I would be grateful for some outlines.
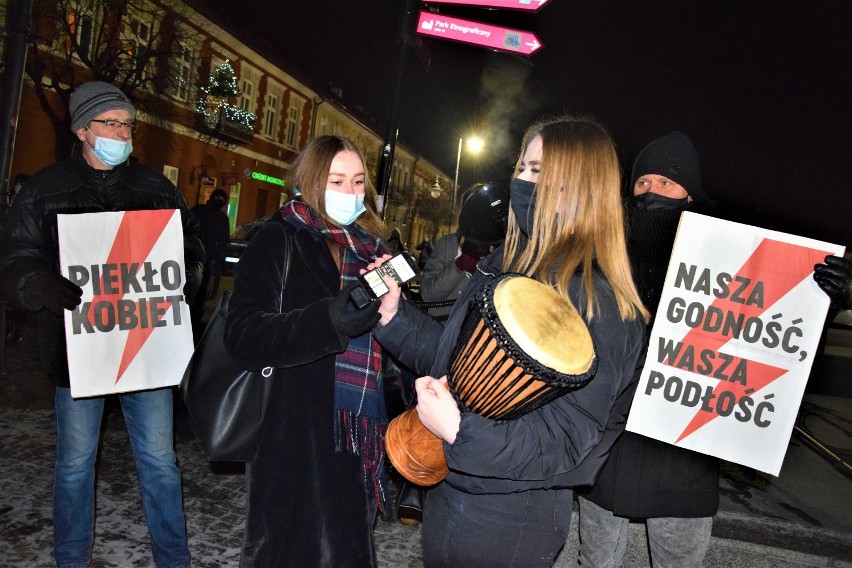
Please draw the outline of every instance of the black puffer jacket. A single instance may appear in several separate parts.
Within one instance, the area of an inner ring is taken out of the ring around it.
[[[692,518],[713,516],[718,511],[720,463],[718,458],[696,452],[626,431],[617,441],[593,489],[583,496],[619,516],[639,518],[674,517]],[[645,306],[654,314],[658,308],[670,256],[682,210],[639,211],[628,205],[627,212],[629,224],[628,247],[635,281]],[[706,213],[715,211],[715,203],[706,201],[689,207],[690,211]]]
[[[69,386],[63,319],[29,300],[27,292],[28,279],[41,272],[59,272],[57,214],[66,214],[162,209],[180,209],[183,226],[186,279],[184,291],[187,301],[193,296],[198,287],[205,257],[198,222],[188,209],[185,200],[171,182],[157,171],[129,161],[110,170],[95,170],[86,163],[77,146],[72,157],[45,168],[31,177],[16,196],[0,237],[0,292],[4,298],[27,310],[40,310],[38,316],[40,350],[46,369],[58,386]]]

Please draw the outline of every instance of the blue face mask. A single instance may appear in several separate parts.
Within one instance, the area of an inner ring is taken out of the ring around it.
[[[94,148],[86,143],[89,148],[100,161],[106,165],[113,167],[121,164],[126,161],[133,149],[131,140],[124,141],[100,137],[95,135],[95,144]]]
[[[536,185],[535,183],[517,178],[513,178],[510,183],[510,205],[515,216],[517,224],[524,235],[529,236],[533,224],[535,208],[535,197],[534,192]]]
[[[339,192],[327,189],[325,193],[325,201],[326,213],[337,223],[342,226],[347,226],[354,222],[360,215],[366,211],[364,204],[364,194],[352,194]]]

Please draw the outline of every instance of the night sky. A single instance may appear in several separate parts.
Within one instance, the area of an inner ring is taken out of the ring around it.
[[[701,157],[705,191],[722,204],[720,215],[737,221],[852,246],[852,3],[847,0],[632,0],[550,0],[537,14],[434,4],[444,14],[535,32],[545,46],[528,58],[431,38],[426,40],[432,59],[428,72],[413,50],[408,53],[401,99],[399,139],[453,176],[459,137],[478,132],[489,144],[481,156],[462,155],[459,185],[509,177],[523,131],[537,118],[566,112],[593,115],[610,129],[628,174],[636,155],[647,142],[677,129],[691,137]],[[342,88],[344,102],[364,115],[383,135],[393,97],[401,0],[201,1],[244,29],[235,35],[252,39],[252,46],[274,61],[291,66],[317,88]]]

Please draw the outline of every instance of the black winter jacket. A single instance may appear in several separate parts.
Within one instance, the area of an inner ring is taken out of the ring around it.
[[[188,209],[184,199],[172,183],[160,173],[130,160],[110,170],[96,170],[86,163],[76,145],[73,156],[39,171],[28,180],[16,196],[0,238],[0,295],[26,310],[38,310],[39,342],[43,363],[57,386],[69,386],[63,318],[31,302],[27,293],[29,279],[41,272],[59,272],[57,214],[68,214],[161,209],[180,209],[183,226],[186,279],[184,294],[188,302],[198,288],[205,257],[198,222]]]
[[[591,492],[584,497],[619,516],[639,518],[672,517],[696,518],[712,516],[718,511],[720,459],[626,431],[613,447],[610,457]],[[657,310],[681,210],[639,211],[628,209],[631,230],[628,236],[628,247],[635,281],[646,307],[653,313]],[[708,207],[690,207],[692,211],[708,212]]]
[[[594,340],[599,360],[596,374],[589,383],[515,420],[494,421],[469,412],[462,412],[460,429],[453,444],[444,443],[444,451],[450,470],[446,482],[463,491],[474,494],[508,493],[526,490],[586,486],[593,483],[612,445],[625,426],[625,417],[634,393],[639,369],[643,361],[644,325],[641,319],[622,322],[609,283],[597,272],[594,281],[600,312],[587,324]],[[480,262],[477,272],[462,292],[444,329],[441,325],[406,302],[400,303],[400,310],[389,323],[374,330],[374,337],[405,364],[422,374],[439,377],[447,373],[451,352],[458,340],[460,328],[470,301],[487,280],[500,273],[502,247]],[[580,277],[576,276],[571,283],[569,291],[573,303],[581,309],[585,304],[585,291]]]

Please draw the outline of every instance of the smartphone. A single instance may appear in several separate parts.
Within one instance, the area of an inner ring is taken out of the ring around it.
[[[367,305],[370,301],[380,298],[390,291],[382,279],[383,275],[387,274],[401,286],[417,276],[419,272],[417,265],[408,253],[404,252],[395,256],[377,268],[358,276],[361,287],[356,289],[350,294],[350,298],[354,305],[359,309]]]

